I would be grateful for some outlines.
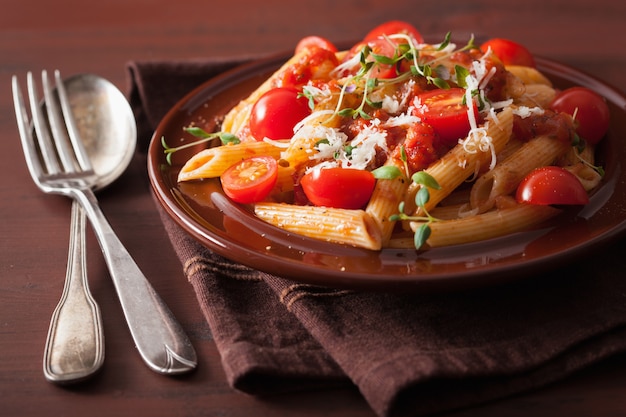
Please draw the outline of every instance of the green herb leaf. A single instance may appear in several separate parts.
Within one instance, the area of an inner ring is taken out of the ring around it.
[[[201,138],[208,138],[212,136],[213,135],[207,132],[203,129],[198,127],[185,127],[184,130],[185,131],[196,137]]]
[[[223,132],[219,134],[220,141],[225,145],[230,143],[235,144],[236,144],[240,143],[240,139],[235,135],[230,133],[225,133]]]
[[[459,65],[456,65],[455,67],[456,81],[457,85],[462,88],[466,88],[467,86],[466,78],[470,75],[470,73],[468,69]]]
[[[445,36],[443,41],[436,50],[440,51],[444,49],[449,45],[451,37],[451,32],[448,32]]]
[[[427,187],[421,187],[418,191],[415,196],[415,202],[418,207],[422,207],[426,205],[430,198],[430,193]]]
[[[382,166],[372,171],[372,173],[376,179],[386,179],[388,180],[397,178],[401,176],[402,174],[401,170],[395,166],[390,165],[388,166]]]
[[[420,171],[415,173],[414,173],[411,179],[417,184],[422,185],[429,188],[438,190],[441,188],[436,179],[426,172],[424,171]]]
[[[414,238],[414,245],[416,249],[420,249],[426,242],[431,235],[431,231],[429,223],[424,223],[415,231]]]

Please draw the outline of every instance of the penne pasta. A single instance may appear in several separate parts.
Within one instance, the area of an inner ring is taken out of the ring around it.
[[[537,84],[541,84],[552,87],[552,82],[543,74],[535,68],[530,67],[526,66],[512,65],[507,65],[506,70],[517,77],[526,85]]]
[[[261,219],[271,224],[294,233],[320,240],[331,242],[340,243],[373,250],[380,250],[382,245],[380,232],[377,225],[364,210],[353,210],[308,206],[301,206],[279,203],[257,203],[254,208],[255,214]]]
[[[390,180],[378,180],[370,200],[366,208],[366,211],[376,223],[381,233],[383,245],[387,243],[391,237],[395,222],[390,220],[390,216],[397,213],[399,203],[404,200],[409,184],[407,180],[403,175]],[[402,165],[394,158],[389,158],[386,165],[394,165],[403,170]]]
[[[426,242],[428,246],[433,247],[446,246],[489,239],[525,230],[559,214],[561,210],[548,206],[544,206],[524,204],[520,204],[515,206],[460,219],[433,222],[430,224],[431,234]],[[412,222],[410,227],[414,230],[420,226],[420,222]]]
[[[546,136],[540,136],[527,142],[509,157],[484,174],[477,178],[470,193],[470,205],[480,213],[486,212],[492,208],[497,197],[509,194],[514,191],[521,180],[534,169],[542,166],[549,165],[569,149],[569,145],[559,140]]]
[[[199,152],[187,161],[179,173],[178,178],[178,182],[187,181],[205,178],[213,178],[218,177],[228,168],[237,162],[250,157],[258,155],[264,155],[271,156],[278,159],[282,150],[276,143],[262,141],[256,142],[232,144],[222,146],[209,148]]]
[[[550,86],[543,84],[531,84],[526,86],[523,94],[515,99],[514,103],[519,106],[547,108],[556,96],[556,90]]]

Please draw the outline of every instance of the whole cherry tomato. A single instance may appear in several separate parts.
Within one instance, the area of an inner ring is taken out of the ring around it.
[[[480,49],[485,53],[490,48],[497,57],[501,60],[504,65],[517,65],[531,67],[537,67],[533,56],[527,48],[522,45],[511,40],[500,38],[493,38],[482,44]]]
[[[296,54],[300,52],[305,49],[315,47],[321,48],[330,51],[334,53],[337,52],[337,47],[330,41],[322,37],[313,35],[302,38],[298,43],[295,49]]]
[[[293,135],[293,130],[296,124],[311,113],[307,99],[299,96],[299,91],[291,87],[280,87],[269,90],[261,96],[253,106],[251,112],[249,125],[251,135],[258,141],[268,138],[273,140],[282,139],[290,139]]]
[[[582,87],[571,87],[557,94],[550,106],[554,111],[565,113],[574,117],[577,125],[576,130],[577,134],[590,144],[596,144],[604,137],[608,130],[610,121],[610,110],[605,100],[598,94],[588,88]]]
[[[302,189],[310,202],[317,206],[351,209],[359,209],[366,205],[372,194],[376,181],[371,172],[358,169],[344,168],[323,168],[310,171],[302,177],[301,182]]]
[[[392,20],[379,25],[373,29],[365,36],[364,41],[367,42],[378,38],[395,34],[406,34],[411,36],[416,42],[421,43],[425,42],[421,34],[413,25],[407,22],[396,20]]]
[[[534,170],[525,177],[520,183],[517,189],[516,196],[516,200],[521,203],[526,203],[538,205],[583,205],[588,203],[589,199],[588,195],[579,179],[573,174],[562,167],[554,166],[545,166]]]

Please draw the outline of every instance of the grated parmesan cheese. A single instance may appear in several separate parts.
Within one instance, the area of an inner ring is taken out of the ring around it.
[[[534,115],[540,115],[544,114],[545,110],[540,107],[532,107],[532,108],[525,106],[520,106],[516,108],[513,108],[513,114],[517,115],[522,118],[526,118],[531,116]]]

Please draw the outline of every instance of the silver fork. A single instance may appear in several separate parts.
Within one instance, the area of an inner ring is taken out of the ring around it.
[[[87,271],[85,247],[85,225],[86,219],[82,207],[74,202],[72,206],[70,239],[66,277],[62,295],[52,315],[45,347],[43,361],[43,368],[46,379],[51,382],[62,384],[77,382],[87,378],[100,369],[104,360],[104,337],[100,309],[90,293],[87,280]]]
[[[56,89],[61,107],[60,111],[54,100],[47,100],[46,105],[50,127],[45,123],[32,74],[26,75],[31,115],[37,139],[33,138],[28,112],[16,76],[13,77],[13,95],[20,136],[28,168],[35,183],[43,192],[64,195],[72,198],[81,205],[91,223],[108,267],[133,339],[142,358],[153,371],[165,374],[179,374],[195,369],[197,361],[195,350],[179,323],[148,281],[114,232],[100,208],[92,189],[96,177],[77,132],[60,74],[56,70],[55,77]],[[47,71],[42,71],[42,82],[45,96],[52,96]],[[67,133],[56,127],[52,120],[64,121],[67,128]],[[61,160],[66,156],[70,162],[67,166],[58,163],[57,154]]]

